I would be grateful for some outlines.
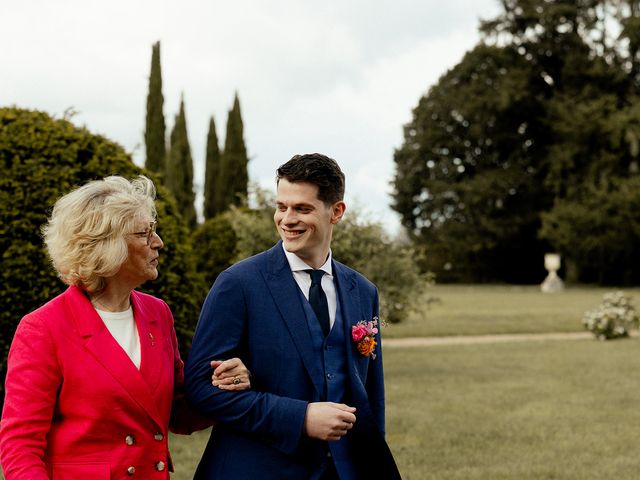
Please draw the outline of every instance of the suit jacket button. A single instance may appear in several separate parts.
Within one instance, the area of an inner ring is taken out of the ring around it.
[[[162,461],[158,461],[155,466],[156,470],[160,472],[164,470],[165,468],[165,463]]]
[[[125,443],[129,446],[133,445],[135,442],[135,438],[131,435],[127,435],[125,438]]]
[[[134,466],[131,466],[127,468],[127,474],[130,476],[134,475],[136,470]]]
[[[156,432],[154,435],[154,439],[157,441],[162,441],[164,438],[163,434],[160,432]]]

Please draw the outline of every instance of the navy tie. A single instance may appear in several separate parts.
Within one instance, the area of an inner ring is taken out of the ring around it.
[[[311,286],[309,292],[309,301],[315,313],[325,336],[327,336],[330,330],[329,312],[327,299],[325,293],[322,288],[321,284],[322,276],[326,273],[322,270],[304,270],[311,276]]]

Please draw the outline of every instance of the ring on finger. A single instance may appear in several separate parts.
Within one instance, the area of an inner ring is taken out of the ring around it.
[[[236,385],[240,384],[241,382],[240,378],[236,376],[233,380],[233,384]]]

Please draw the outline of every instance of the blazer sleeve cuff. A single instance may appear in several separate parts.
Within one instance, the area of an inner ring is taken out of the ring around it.
[[[273,422],[271,431],[274,433],[267,435],[266,441],[272,446],[286,454],[294,454],[298,449],[303,436],[304,424],[308,402],[301,400],[281,397],[279,401],[280,404],[271,421]]]

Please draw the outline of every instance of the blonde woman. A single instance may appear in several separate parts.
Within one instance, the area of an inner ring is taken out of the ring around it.
[[[166,302],[133,289],[158,276],[158,260],[163,241],[156,232],[155,189],[152,182],[144,176],[131,181],[113,176],[86,184],[59,199],[44,230],[45,243],[52,262],[60,277],[69,286],[66,291],[22,319],[18,327],[9,353],[5,400],[0,430],[0,461],[6,479],[71,479],[168,478],[172,469],[167,442],[168,429],[184,434],[212,423],[193,413],[183,399],[183,363],[179,355],[172,315]],[[238,358],[212,363],[214,384],[223,389],[238,390],[249,388],[249,372]]]

